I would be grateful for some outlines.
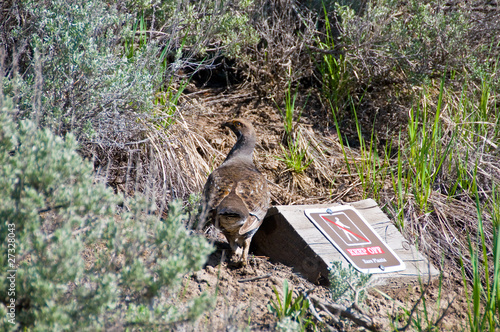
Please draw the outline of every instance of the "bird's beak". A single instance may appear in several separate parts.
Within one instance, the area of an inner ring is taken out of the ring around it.
[[[226,122],[222,124],[221,127],[222,129],[227,128],[228,128],[232,129],[233,125],[233,123],[231,122]]]

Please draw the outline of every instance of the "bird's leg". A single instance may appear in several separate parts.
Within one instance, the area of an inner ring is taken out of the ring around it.
[[[249,238],[244,239],[243,248],[243,253],[240,261],[243,266],[244,266],[247,264],[248,254],[252,237],[247,237]]]
[[[242,251],[243,251],[242,247],[238,244],[237,244],[233,255],[234,259],[232,259],[236,262],[240,261],[242,256]]]
[[[232,264],[235,264],[239,266],[245,266],[247,262],[247,258],[250,244],[251,238],[245,239],[242,237],[237,237],[227,236],[228,241],[230,246],[232,250],[232,255],[231,260]]]
[[[236,262],[238,262],[240,260],[242,253],[242,249],[240,244],[239,243],[238,238],[235,238],[235,237],[228,234],[226,237],[227,239],[232,252],[231,261]]]

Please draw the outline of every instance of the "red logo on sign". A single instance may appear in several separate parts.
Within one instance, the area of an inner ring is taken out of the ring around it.
[[[341,221],[340,218],[334,215],[330,218],[335,218],[335,221],[332,220],[323,215],[320,217],[332,225],[336,226],[334,229],[332,226],[332,230],[349,246],[358,245],[367,245],[372,242],[364,236],[364,235],[349,217],[348,217],[343,213],[339,216],[344,215],[344,222]]]
[[[383,254],[384,252],[381,247],[377,246],[373,247],[362,248],[350,249],[346,249],[350,254],[352,256],[361,256],[370,255]]]

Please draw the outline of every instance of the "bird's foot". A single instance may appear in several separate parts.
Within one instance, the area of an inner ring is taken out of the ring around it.
[[[230,265],[238,268],[243,267],[247,265],[247,261],[244,259],[242,259],[242,256],[237,254],[233,254],[230,260]]]

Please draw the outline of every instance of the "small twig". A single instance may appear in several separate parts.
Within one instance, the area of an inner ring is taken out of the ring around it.
[[[59,208],[64,208],[69,206],[69,204],[61,204],[59,205],[46,207],[46,208],[38,210],[38,214],[40,214],[54,210],[61,209]]]
[[[426,294],[430,286],[431,281],[430,264],[430,260],[428,263],[428,271],[429,271],[428,275],[428,279],[427,283],[422,291],[422,292],[419,298],[412,308],[412,310],[411,310],[408,318],[407,323],[404,327],[400,328],[398,328],[398,331],[406,331],[410,325],[412,321],[412,317],[413,315],[416,311],[418,306]]]
[[[322,302],[318,299],[314,297],[305,295],[310,300],[310,304],[319,308],[329,314],[334,321],[338,321],[338,317],[343,317],[348,319],[352,321],[358,325],[367,329],[371,331],[380,331],[382,327],[380,323],[376,322],[370,317],[366,314],[361,311],[360,308],[355,305],[348,308],[342,305],[332,303]]]
[[[159,31],[144,30],[142,31],[136,31],[135,34],[138,35],[147,34],[153,35],[170,36],[172,35],[170,34]]]
[[[140,144],[148,142],[151,139],[147,138],[139,141],[131,142],[124,143],[124,145],[129,145]]]
[[[165,167],[163,160],[163,156],[160,151],[160,150],[156,144],[155,144],[154,140],[150,135],[148,132],[148,137],[151,143],[157,152],[158,154],[158,158],[160,162],[163,178],[163,188],[166,192],[167,190],[167,177]]]
[[[243,282],[246,282],[258,280],[266,278],[268,278],[273,274],[265,274],[267,275],[252,277],[250,278],[240,279],[237,281],[241,283]]]
[[[308,48],[313,51],[324,54],[328,54],[335,55],[340,54],[342,53],[342,49],[347,47],[347,44],[337,44],[339,45],[335,45],[334,49],[324,49],[316,47],[312,45],[307,45]]]
[[[309,293],[311,293],[314,289],[315,288],[310,288],[312,289],[309,289],[304,292],[303,293],[304,299],[306,299],[308,301],[310,310],[313,315],[318,321],[323,322],[323,320],[319,315],[310,298],[309,297]]]
[[[438,326],[441,321],[446,315],[449,309],[453,303],[456,297],[456,295],[448,304],[446,308],[443,312],[441,316],[435,321],[434,326]]]
[[[83,232],[85,232],[89,230],[90,228],[90,226],[87,226],[79,229],[77,229],[70,234],[73,236],[75,236]],[[55,233],[50,233],[52,234],[47,235],[46,239],[48,240],[52,239],[55,235]]]

